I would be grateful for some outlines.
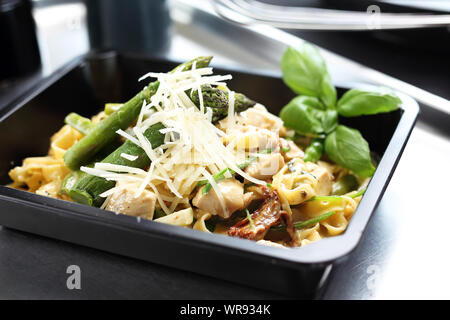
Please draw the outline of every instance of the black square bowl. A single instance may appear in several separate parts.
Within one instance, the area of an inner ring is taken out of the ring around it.
[[[54,199],[6,187],[10,182],[8,171],[27,157],[47,154],[50,136],[61,127],[65,116],[72,111],[89,117],[101,110],[105,102],[124,102],[134,95],[144,86],[136,80],[147,71],[165,72],[174,67],[176,63],[116,52],[89,53],[71,62],[6,109],[0,114],[0,143],[2,150],[0,161],[0,222],[3,226],[169,266],[298,297],[312,297],[323,284],[331,265],[345,258],[359,243],[370,218],[383,194],[398,162],[414,124],[419,110],[417,103],[408,96],[402,95],[403,104],[401,109],[387,114],[346,119],[347,124],[360,130],[374,151],[381,155],[381,160],[364,196],[347,229],[342,235],[321,240],[304,247],[288,249],[263,246],[252,241],[147,221],[71,202]],[[283,83],[278,75],[215,68],[218,74],[231,73],[233,77],[230,87],[243,93],[266,106],[275,115],[294,95]]]

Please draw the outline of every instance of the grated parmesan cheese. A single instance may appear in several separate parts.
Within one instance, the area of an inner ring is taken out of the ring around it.
[[[124,153],[121,153],[120,157],[121,155],[121,157],[130,161],[134,161],[139,157],[137,156]]]
[[[238,167],[238,163],[242,163],[242,154],[233,147],[237,143],[230,134],[237,121],[235,114],[235,95],[234,91],[228,91],[229,102],[228,109],[227,131],[221,130],[212,123],[213,110],[205,106],[201,89],[202,85],[222,85],[228,90],[224,81],[232,79],[231,75],[212,75],[212,68],[198,68],[194,66],[192,70],[186,71],[177,70],[173,73],[148,73],[141,77],[139,81],[148,78],[156,78],[160,83],[156,92],[149,100],[143,103],[135,126],[129,130],[117,130],[117,134],[130,141],[142,148],[151,161],[148,171],[127,166],[104,163],[96,163],[93,168],[83,166],[81,170],[90,174],[118,182],[115,187],[100,195],[107,198],[121,189],[121,182],[131,182],[139,184],[138,191],[135,196],[139,197],[146,188],[152,190],[156,195],[158,203],[165,213],[169,214],[176,210],[179,205],[189,205],[189,197],[200,180],[208,180],[217,196],[223,211],[227,212],[224,198],[217,183],[212,176],[225,169],[230,168],[247,180],[256,184],[265,185],[266,182],[251,177]],[[155,149],[143,133],[155,123],[161,123],[166,127],[159,132],[164,135],[164,143]],[[195,105],[186,93],[196,90],[199,96],[199,108]],[[132,161],[136,160],[137,156],[121,153],[122,158]],[[227,170],[226,177],[232,177]]]

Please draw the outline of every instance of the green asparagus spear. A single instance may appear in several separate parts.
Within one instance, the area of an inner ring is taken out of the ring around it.
[[[218,88],[213,87],[210,85],[202,85],[201,88],[204,106],[207,107],[212,107],[216,109],[223,109],[228,110],[228,101],[227,94],[222,90]],[[200,101],[198,93],[197,89],[190,90],[190,97],[193,102],[199,107],[200,105]]]
[[[234,108],[235,112],[239,112],[237,113],[244,111],[249,108],[254,106],[256,103],[256,102],[250,99],[243,94],[241,93],[237,93],[236,91],[235,96],[235,104]]]
[[[76,170],[82,165],[89,163],[96,153],[98,153],[102,148],[113,140],[116,136],[117,129],[125,129],[133,123],[139,115],[140,109],[144,100],[149,100],[151,96],[155,94],[159,86],[159,82],[156,81],[151,83],[135,96],[127,102],[119,109],[103,120],[86,136],[68,150],[64,155],[64,161],[68,168],[72,170]],[[195,59],[180,65],[170,72],[178,70],[190,70],[195,62],[198,68],[207,66],[213,57],[199,57]]]
[[[228,92],[218,88],[212,87],[208,85],[204,85],[201,89],[202,93],[204,106],[213,108],[213,117],[212,121],[215,122],[226,117],[227,116],[229,99],[228,98]],[[244,95],[240,93],[235,93],[235,101],[234,108],[235,112],[240,112],[244,111],[249,108],[254,106],[257,103],[255,102]],[[191,94],[191,98],[194,103],[199,107],[200,103],[198,92],[197,90],[192,90]]]
[[[115,186],[115,181],[109,181],[103,178],[87,174],[82,174],[69,191],[70,197],[76,202],[100,207],[105,198],[99,197],[100,194]],[[108,156],[101,162],[134,167],[142,168],[150,164],[150,160],[144,150],[132,142],[128,140]],[[154,149],[164,143],[164,135],[158,131],[165,127],[160,123],[157,123],[146,130],[143,134],[149,141]],[[120,156],[123,153],[139,157],[135,160],[131,161]]]
[[[80,170],[72,171],[66,176],[61,185],[59,192],[61,194],[69,195],[69,192],[83,176],[88,174]],[[109,155],[123,144],[122,140],[118,136],[113,142],[104,147],[98,154],[96,154],[91,163],[86,167],[93,167],[95,163],[101,161]]]
[[[106,103],[105,106],[104,111],[106,115],[109,115],[113,113],[122,107],[124,105],[121,103]]]
[[[65,118],[65,123],[69,125],[75,129],[86,135],[96,126],[92,123],[90,119],[83,117],[80,115],[76,113],[69,113]]]
[[[66,175],[66,176],[63,181],[60,189],[59,192],[61,194],[69,195],[70,190],[71,190],[79,178],[79,174],[84,174],[84,172],[77,170],[78,171],[73,171]]]

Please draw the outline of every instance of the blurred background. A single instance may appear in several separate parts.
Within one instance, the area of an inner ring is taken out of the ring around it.
[[[0,97],[0,106],[7,103],[5,95],[11,96],[11,91],[17,79],[22,80],[19,87],[24,88],[30,81],[31,75],[46,76],[71,59],[92,49],[115,49],[125,51],[141,52],[151,55],[181,60],[197,51],[216,51],[221,54],[215,60],[216,64],[232,64],[258,68],[262,67],[276,69],[276,64],[269,66],[265,60],[266,52],[247,52],[239,42],[243,39],[227,37],[225,32],[237,32],[229,24],[210,14],[202,14],[203,10],[213,10],[209,0],[180,1],[172,0],[132,0],[128,1],[112,0],[81,0],[77,1],[47,0],[0,0],[0,32],[2,42],[0,76]],[[435,94],[449,99],[448,74],[450,70],[450,34],[449,27],[421,28],[393,30],[381,30],[365,28],[355,31],[340,31],[338,24],[335,31],[286,29],[287,32],[365,65],[410,83]],[[450,0],[425,1],[405,0],[401,1],[331,0],[264,0],[260,3],[291,7],[349,10],[370,14],[368,7],[383,13],[450,14]],[[189,5],[203,9],[193,14]],[[214,1],[221,4],[234,1]],[[190,21],[195,16],[199,21]],[[309,15],[314,21],[314,13]],[[177,3],[186,4],[185,8]],[[279,20],[284,18],[281,13]]]
[[[34,89],[40,82],[77,57],[90,51],[118,50],[180,61],[199,55],[215,55],[213,65],[249,69],[280,75],[279,60],[286,45],[298,45],[304,39],[321,47],[336,86],[363,83],[388,85],[414,96],[422,104],[420,117],[398,169],[361,244],[351,258],[332,270],[329,283],[321,298],[342,298],[445,297],[450,279],[443,277],[450,266],[450,258],[446,256],[446,229],[432,235],[433,241],[443,245],[421,250],[422,262],[417,261],[417,254],[411,244],[417,245],[417,235],[421,227],[423,215],[428,214],[428,221],[440,221],[443,227],[450,221],[449,212],[436,202],[418,203],[411,200],[420,190],[422,198],[448,198],[446,184],[448,173],[439,170],[450,163],[450,29],[448,21],[431,27],[419,24],[413,28],[380,29],[376,23],[380,13],[428,15],[447,17],[450,13],[450,1],[284,0],[239,1],[177,0],[82,0],[78,1],[34,0],[0,0],[0,112]],[[0,298],[278,298],[282,296],[211,279],[26,234],[0,228]],[[75,262],[83,267],[89,280],[87,289],[79,292],[70,292],[54,284],[65,280],[65,267]],[[369,284],[369,266],[377,266],[383,275],[377,286]],[[427,171],[410,175],[424,166],[424,158],[433,160]],[[375,24],[354,26],[362,15]],[[305,18],[301,27],[295,28],[292,21],[303,14]],[[423,273],[428,264],[438,258],[439,262],[433,263],[434,272]],[[345,16],[334,16],[343,11],[315,11],[318,9],[345,10]],[[348,11],[361,14],[352,18]],[[413,277],[415,284],[412,288],[409,282]]]

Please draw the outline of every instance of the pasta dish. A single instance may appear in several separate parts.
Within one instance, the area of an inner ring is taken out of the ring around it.
[[[232,75],[215,75],[209,64],[212,57],[199,57],[177,67],[168,73],[147,73],[138,81],[150,82],[135,97],[124,103],[107,103],[103,111],[89,118],[71,112],[65,119],[66,124],[51,137],[48,156],[24,158],[22,165],[11,169],[12,187],[49,197],[75,202],[142,219],[252,240],[265,245],[281,247],[297,247],[344,232],[361,199],[374,169],[370,172],[354,169],[334,157],[328,137],[350,128],[336,124],[332,132],[322,125],[320,133],[306,133],[294,126],[288,104],[278,116],[270,113],[266,107],[227,85]],[[341,140],[336,137],[336,146],[342,146]]]

